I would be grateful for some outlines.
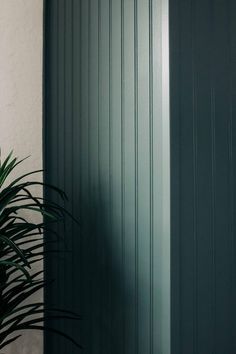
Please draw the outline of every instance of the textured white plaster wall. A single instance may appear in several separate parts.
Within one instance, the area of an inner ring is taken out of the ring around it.
[[[14,149],[15,154],[20,157],[31,156],[16,172],[28,171],[42,168],[42,62],[43,20],[43,0],[0,0],[0,114],[0,145],[2,150],[2,154],[6,155],[10,150]],[[17,342],[9,347],[4,353],[11,354],[38,354],[43,352],[42,345],[42,334],[37,332],[23,333],[22,338]],[[38,294],[36,298],[41,298],[43,294]]]

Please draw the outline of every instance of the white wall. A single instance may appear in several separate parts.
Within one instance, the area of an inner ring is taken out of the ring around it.
[[[0,144],[3,155],[7,154],[10,150],[14,149],[16,155],[20,157],[31,156],[18,171],[19,172],[42,168],[42,42],[43,38],[42,34],[43,24],[43,0],[0,0],[0,114]],[[3,353],[14,354],[37,354],[42,353],[42,333],[29,332],[23,336],[17,344],[13,344]],[[38,297],[43,296],[39,293]]]

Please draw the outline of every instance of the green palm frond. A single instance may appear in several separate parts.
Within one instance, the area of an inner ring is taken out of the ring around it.
[[[45,286],[45,282],[42,278],[43,270],[37,272],[32,270],[33,266],[44,258],[45,253],[44,249],[44,245],[49,242],[55,242],[55,239],[45,240],[42,234],[46,231],[50,230],[53,236],[60,237],[55,231],[50,229],[50,224],[62,220],[67,214],[73,219],[72,215],[59,205],[44,198],[33,195],[30,189],[34,186],[39,186],[52,189],[64,203],[67,199],[66,194],[58,188],[38,181],[27,181],[25,179],[43,171],[41,170],[30,172],[18,177],[6,185],[7,179],[15,168],[26,159],[18,160],[11,151],[2,163],[0,156],[0,350],[19,338],[21,334],[14,333],[20,331],[33,329],[44,330],[48,330],[63,336],[80,348],[80,345],[71,337],[53,328],[45,327],[44,321],[49,318],[55,319],[66,318],[72,320],[79,320],[80,317],[70,312],[57,309],[46,309],[43,303],[36,302],[25,305],[25,301],[30,299],[30,297]],[[47,221],[36,223],[30,221],[26,215],[29,211],[34,212],[47,217]]]

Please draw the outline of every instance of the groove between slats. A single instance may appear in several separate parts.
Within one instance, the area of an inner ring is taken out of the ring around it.
[[[91,158],[91,141],[90,137],[91,127],[91,111],[90,107],[91,103],[90,96],[91,98],[91,77],[90,73],[91,67],[91,0],[88,0],[88,29],[87,27],[88,35],[88,52],[87,54],[88,66],[87,70],[88,90],[87,94],[88,98],[87,104],[88,118],[87,142],[88,158],[88,196],[88,212],[91,212],[92,208],[92,204],[91,200],[92,196],[91,175],[91,168],[90,164]],[[89,307],[87,313],[87,315],[90,319],[92,315],[92,298],[93,294],[91,292],[91,272],[89,267],[88,277],[89,275],[88,284],[89,293],[88,296],[88,303]],[[89,320],[88,327],[88,333],[90,337],[92,334],[92,330],[93,322]],[[91,257],[91,244],[86,243],[88,250],[88,256]],[[88,232],[90,235],[93,231],[93,229],[89,223],[88,228]],[[88,348],[88,354],[92,353],[91,352],[91,347]]]
[[[192,105],[193,109],[192,113],[193,125],[193,178],[193,248],[194,246],[193,254],[194,264],[193,273],[193,277],[194,285],[193,283],[194,295],[194,305],[193,324],[194,332],[193,336],[194,340],[194,353],[197,354],[198,352],[198,344],[197,340],[198,336],[198,295],[198,254],[197,249],[198,245],[197,238],[198,234],[197,233],[197,157],[197,146],[198,142],[197,137],[197,124],[196,126],[197,118],[197,113],[196,90],[196,84],[195,51],[196,38],[195,27],[195,0],[191,0],[192,22]]]
[[[122,241],[121,239],[122,245],[122,274],[123,280],[125,273],[125,224],[124,226],[125,218],[125,178],[124,180],[125,172],[125,141],[124,118],[125,120],[124,113],[125,88],[124,81],[124,54],[125,56],[124,49],[124,0],[121,0],[121,195],[121,215],[122,221],[121,219],[122,227]],[[126,327],[125,316],[125,302],[124,295],[123,293],[122,300],[123,307],[122,316],[122,350],[124,354],[126,353],[126,340],[125,331]]]
[[[59,75],[59,62],[58,64],[59,58],[59,30],[58,32],[59,26],[59,5],[57,2],[57,14],[56,27],[57,27],[56,31],[57,35],[56,34],[57,49],[56,47],[57,55],[56,63],[57,69],[57,79],[56,86],[57,98],[56,102],[57,108],[57,116],[58,118],[59,108],[59,85],[58,81]],[[59,160],[58,149],[58,145],[59,133],[58,135],[59,127],[59,122],[57,117],[56,132],[56,140],[57,138],[56,147],[56,152],[55,157],[57,161],[57,172],[55,178],[57,186],[59,185],[59,177],[58,179],[59,173]],[[58,263],[56,263],[56,276],[58,277],[59,272],[58,267]],[[56,285],[56,291],[58,294],[59,290],[58,284],[56,284]],[[58,225],[56,225],[56,226],[56,230],[58,233],[59,229]],[[58,199],[57,197],[57,201],[58,203]]]
[[[112,1],[114,0],[109,0],[109,225],[111,235],[114,232],[113,227],[113,196],[112,192],[113,188],[113,173],[112,168],[113,146],[113,103],[112,86],[113,82],[112,69],[113,69],[112,62],[112,38],[113,32],[112,9]],[[110,289],[109,289],[111,300],[111,312],[109,328],[110,328],[110,333],[112,333],[113,317],[114,309],[113,302],[112,279],[112,272],[110,269]],[[111,246],[111,262],[110,266],[112,270],[114,259],[113,250]],[[112,348],[113,342],[111,338],[111,346]]]
[[[135,111],[135,340],[136,354],[140,353],[139,352],[139,312],[138,303],[139,299],[138,294],[139,283],[138,278],[139,273],[138,270],[138,252],[139,254],[138,245],[138,187],[138,21],[138,17],[137,0],[134,0],[134,75],[135,95],[134,99]]]
[[[234,304],[235,294],[235,258],[234,223],[234,186],[233,153],[234,155],[233,148],[233,105],[232,101],[233,93],[233,82],[231,73],[233,72],[233,64],[232,45],[232,26],[231,21],[232,7],[231,0],[227,4],[227,28],[229,55],[228,63],[229,71],[229,100],[230,104],[229,109],[228,132],[228,143],[229,165],[229,203],[230,225],[230,236],[231,250],[231,300]],[[231,324],[231,340],[233,344],[233,350],[235,350],[234,337],[235,339],[235,321],[232,315]],[[234,314],[235,312],[235,305],[234,307]]]
[[[213,280],[212,291],[212,313],[213,329],[213,333],[212,338],[215,338],[216,329],[215,331],[216,324],[215,313],[216,301],[215,297],[216,285],[215,262],[215,165],[216,167],[215,158],[215,97],[214,88],[212,88],[211,97],[211,113],[212,135],[212,251],[211,249],[212,255],[212,272],[213,272],[212,276]]]
[[[149,120],[150,124],[149,133],[149,139],[150,161],[150,354],[153,354],[153,313],[154,309],[153,304],[153,250],[154,245],[153,240],[153,191],[154,193],[153,184],[153,0],[149,0]]]
[[[101,56],[101,32],[101,1],[103,0],[98,0],[98,202],[99,208],[100,210],[101,204],[101,156],[100,158],[101,152],[101,148],[100,133],[101,129],[100,127],[101,113],[100,115],[101,105],[100,101],[101,99]],[[103,315],[102,312],[102,302],[101,291],[98,290],[99,302],[100,306],[99,313],[99,319],[100,327],[102,328]],[[103,340],[101,334],[99,334],[99,344],[98,353],[102,353]],[[101,246],[98,246],[99,257],[102,257]],[[99,274],[99,278],[102,279],[102,272],[100,269]],[[99,209],[98,216],[100,220],[101,214]],[[98,224],[99,224],[99,228],[101,228],[101,224],[99,220]]]

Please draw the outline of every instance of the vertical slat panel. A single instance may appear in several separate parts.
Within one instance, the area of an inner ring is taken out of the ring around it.
[[[46,80],[47,99],[46,104],[46,149],[45,159],[49,170],[45,178],[65,189],[71,200],[67,206],[80,221],[80,228],[68,220],[57,228],[65,237],[69,253],[61,254],[52,265],[48,259],[47,276],[54,276],[58,279],[54,288],[45,293],[48,298],[63,308],[75,310],[84,317],[78,325],[62,321],[58,327],[72,335],[85,346],[84,353],[131,354],[147,353],[169,354],[169,293],[168,212],[164,211],[164,199],[169,206],[168,179],[168,142],[163,149],[163,133],[168,141],[168,117],[165,112],[168,101],[168,92],[161,93],[169,78],[162,69],[163,58],[162,53],[164,43],[168,48],[167,29],[164,37],[162,22],[168,23],[166,13],[167,1],[162,8],[162,0],[50,0],[50,9],[47,13],[47,29],[51,36],[46,49],[51,61],[46,61],[48,76]],[[64,340],[47,336],[44,352],[71,353],[77,352],[75,347]],[[52,11],[58,8],[58,16],[52,17]],[[167,121],[163,124],[164,115]]]
[[[234,274],[235,260],[233,211],[234,207],[234,172],[235,128],[233,124],[233,105],[232,101],[233,83],[232,79],[235,74],[235,59],[233,52],[235,45],[235,33],[233,29],[232,13],[236,14],[232,1],[224,2],[216,0],[202,1],[177,2],[170,0],[170,9],[171,87],[171,116],[172,216],[172,307],[172,353],[211,353],[234,352],[235,346],[234,334],[235,322],[234,304],[235,292],[235,283]]]
[[[72,91],[73,87],[72,72],[73,67],[72,56],[73,25],[72,16],[73,12],[72,5],[72,0],[70,0],[65,3],[64,13],[65,19],[65,52],[67,53],[64,64],[65,68],[65,98],[64,135],[65,142],[64,149],[65,158],[64,165],[64,172],[65,176],[64,189],[68,197],[71,202],[68,206],[68,211],[72,213],[73,183],[73,178],[74,174],[73,167],[73,144],[70,143],[73,136],[73,96]],[[67,304],[72,304],[72,293],[73,295],[72,287],[73,279],[70,271],[73,267],[72,257],[70,253],[64,255],[65,282],[64,286],[63,301]],[[68,217],[66,217],[65,228],[65,234],[72,235],[72,220]],[[73,331],[73,324],[67,321],[64,329],[69,333]],[[72,344],[64,341],[63,345],[65,352],[70,352]],[[71,251],[72,247],[72,237],[66,239],[66,245]],[[67,309],[73,310],[73,306]]]
[[[195,321],[196,317],[194,300],[195,288],[195,266],[196,262],[195,249],[195,242],[196,238],[195,229],[194,189],[195,183],[193,166],[195,153],[193,143],[194,119],[194,110],[192,103],[194,100],[194,78],[193,74],[194,58],[192,38],[193,24],[193,18],[194,10],[191,2],[187,3],[183,9],[181,9],[181,18],[184,24],[181,28],[181,34],[185,36],[183,40],[181,49],[183,50],[185,42],[187,45],[186,57],[181,63],[181,69],[183,73],[183,78],[181,82],[181,89],[186,85],[187,89],[186,96],[181,95],[180,99],[183,110],[181,113],[181,118],[182,128],[185,134],[181,143],[181,154],[185,151],[188,157],[183,163],[183,174],[188,174],[187,182],[181,180],[181,187],[183,202],[183,207],[181,210],[181,244],[182,248],[181,257],[181,269],[187,259],[189,266],[181,278],[181,285],[183,289],[181,296],[181,304],[185,310],[181,319],[181,343],[184,353],[190,352],[193,350],[192,346],[194,342],[195,334]],[[190,32],[186,30],[190,25]],[[189,61],[190,66],[186,65]],[[188,146],[187,152],[185,147]],[[186,223],[182,222],[186,219]]]
[[[138,90],[137,97],[138,101],[137,108],[138,117],[137,121],[138,125],[137,139],[138,167],[136,173],[138,174],[137,179],[138,207],[137,217],[138,235],[138,250],[137,254],[138,258],[138,276],[139,280],[138,287],[138,316],[139,320],[138,325],[138,349],[140,354],[145,351],[149,352],[150,348],[149,338],[150,328],[150,265],[149,261],[150,253],[150,226],[149,222],[150,204],[150,196],[148,192],[150,187],[150,163],[149,158],[150,154],[149,147],[149,40],[149,13],[148,0],[145,1],[138,1],[137,6],[137,34],[138,38],[137,42],[138,68],[138,76],[137,80]]]
[[[154,202],[153,173],[153,161],[154,163],[153,154],[153,111],[154,113],[153,104],[153,52],[154,54],[153,45],[153,1],[149,1],[149,154],[150,172],[149,187],[150,209],[149,214],[150,232],[150,311],[150,334],[149,338],[150,342],[150,353],[153,353],[153,346],[154,342],[153,337],[153,309],[154,311],[153,304],[153,283],[154,277],[153,279],[154,254],[153,250],[154,244],[154,221],[153,223],[154,215],[154,205],[153,200]]]
[[[171,227],[170,222],[170,175],[171,171],[170,160],[170,102],[169,98],[170,94],[169,89],[169,9],[169,2],[164,1],[164,2],[157,3],[161,10],[161,18],[159,24],[161,27],[160,31],[161,37],[161,63],[160,67],[161,85],[161,113],[154,119],[158,119],[161,124],[162,128],[158,135],[155,135],[155,141],[157,142],[161,141],[161,164],[157,163],[156,168],[162,171],[162,178],[159,183],[160,189],[161,200],[159,203],[159,207],[162,213],[162,218],[160,223],[161,227],[161,232],[156,234],[155,237],[160,240],[161,260],[160,275],[156,268],[155,276],[161,279],[160,286],[161,309],[162,309],[160,318],[161,338],[160,351],[163,352],[170,353],[170,288],[171,284],[170,265],[170,231]]]
[[[232,261],[230,256],[231,252],[230,218],[230,197],[231,193],[229,182],[229,144],[228,127],[230,116],[230,100],[229,83],[231,72],[229,72],[229,55],[230,51],[229,44],[228,17],[229,8],[216,0],[214,8],[214,35],[213,39],[214,47],[214,75],[215,79],[214,83],[215,95],[215,271],[216,275],[215,284],[215,297],[216,339],[216,353],[220,353],[220,351],[225,350],[229,352],[232,351],[232,345],[234,334],[231,332],[232,324],[231,300],[232,302],[231,285],[232,281],[236,281],[231,277],[231,271]],[[226,235],[222,240],[222,234]]]
[[[149,77],[150,83],[150,169],[150,233],[151,240],[150,247],[150,283],[151,287],[150,300],[150,309],[151,313],[150,324],[150,354],[168,351],[163,346],[164,344],[162,339],[163,335],[162,324],[160,320],[160,315],[163,319],[163,297],[161,293],[164,290],[162,285],[163,279],[160,273],[160,269],[162,273],[162,238],[158,236],[162,234],[162,223],[163,213],[162,209],[163,197],[162,193],[163,173],[160,168],[162,164],[163,143],[162,130],[162,92],[161,67],[162,59],[160,55],[162,51],[161,29],[162,9],[161,3],[151,0],[149,1],[150,21],[150,30],[151,32],[149,53],[150,51],[150,73]]]
[[[65,190],[65,0],[59,0],[58,3],[58,21],[57,25],[58,37],[58,70],[57,74],[58,78],[57,92],[58,96],[58,113],[57,150],[57,174],[58,178],[57,180],[59,188]],[[64,298],[64,288],[63,284],[65,281],[65,259],[62,255],[58,257],[57,264],[57,273],[54,277],[62,279],[61,282],[57,282],[57,291],[56,291],[59,307],[62,307],[64,303],[63,296]],[[63,339],[60,337],[56,343],[56,347],[60,350],[59,348],[64,348],[65,344]],[[65,230],[65,226],[64,222],[58,225],[58,231],[60,235],[63,235]],[[61,320],[57,326],[61,331],[65,331],[65,325]]]
[[[135,352],[139,354],[139,314],[138,297],[139,277],[138,270],[139,272],[138,265],[138,251],[139,247],[138,240],[138,67],[139,63],[138,58],[138,23],[137,19],[138,1],[134,0],[134,109],[135,113],[134,126],[134,150],[135,172],[134,178],[135,192],[135,224],[134,228],[135,234]]]
[[[112,205],[111,203],[112,213],[111,217],[112,225],[112,242],[111,246],[112,258],[112,272],[113,276],[112,281],[112,305],[111,312],[112,318],[111,323],[112,345],[115,354],[122,352],[123,343],[122,320],[123,311],[121,299],[122,299],[122,289],[120,286],[120,282],[122,278],[122,210],[121,159],[121,0],[116,1],[114,0],[110,3],[112,4],[111,19],[112,23],[111,44],[112,75],[111,86],[111,119],[112,123],[111,130],[111,166],[112,182],[111,187]]]
[[[72,0],[72,8],[71,21],[73,25],[71,38],[72,42],[72,109],[73,113],[72,120],[72,132],[71,141],[72,145],[73,172],[72,189],[73,193],[72,200],[72,208],[73,214],[80,222],[81,208],[81,138],[80,140],[81,132],[80,128],[81,124],[80,118],[81,114],[81,48],[81,40],[82,34],[81,27],[81,19],[82,15],[81,10],[81,1]],[[73,222],[72,246],[72,250],[76,250],[71,255],[73,268],[82,268],[81,253],[82,253],[81,240],[81,228],[79,228]],[[81,272],[77,272],[77,280],[75,283],[73,274],[71,274],[72,281],[71,288],[73,289],[71,298],[73,310],[78,313],[82,313],[82,291],[81,287],[82,281],[82,276]],[[78,341],[82,342],[81,336],[77,333],[81,333],[82,323],[75,322],[71,325],[73,329],[71,333],[75,339],[78,337]]]
[[[90,335],[93,341],[90,341],[89,346],[91,353],[95,352],[99,347],[100,339],[100,332],[99,330],[100,322],[99,318],[100,310],[98,305],[100,300],[99,295],[100,278],[99,267],[96,266],[99,258],[99,253],[100,235],[97,229],[99,222],[97,214],[99,191],[99,168],[98,164],[99,142],[98,134],[99,104],[98,68],[98,27],[98,16],[99,0],[91,0],[90,5],[90,63],[90,73],[89,71],[90,79],[89,85],[90,89],[90,128],[89,132],[90,138],[90,158],[89,162],[90,166],[90,195],[91,199],[90,218],[90,241],[88,241],[94,245],[91,248],[91,260],[96,260],[91,268],[90,279],[91,284],[90,288],[91,294],[91,316],[90,320],[91,324],[91,330]]]
[[[235,244],[235,211],[235,186],[234,182],[235,180],[236,156],[235,152],[236,146],[236,128],[235,121],[234,117],[236,112],[236,103],[235,99],[236,95],[236,70],[234,69],[234,65],[236,58],[236,39],[234,35],[236,28],[236,24],[234,20],[234,15],[236,12],[236,5],[234,1],[230,1],[229,4],[228,22],[229,28],[229,34],[230,58],[229,62],[230,78],[230,122],[229,128],[230,158],[231,192],[231,241],[231,245],[232,275],[232,279],[235,279],[235,266],[236,262],[235,251],[236,251]],[[233,321],[232,328],[233,333],[235,333],[236,327],[236,322],[234,321],[236,313],[236,308],[234,300],[231,299],[232,305],[232,317]],[[232,299],[234,299],[236,291],[236,284],[233,280],[232,285],[231,293]],[[235,351],[236,349],[236,342],[234,336],[232,350]]]
[[[181,35],[182,12],[180,6],[169,1],[169,23],[170,39],[169,43],[170,47],[169,57],[170,61],[170,111],[170,145],[171,181],[170,190],[171,194],[170,205],[171,219],[170,217],[171,229],[171,245],[170,249],[171,253],[171,336],[171,353],[181,354],[182,334],[182,276],[181,269],[182,247],[182,240],[181,211],[180,206],[181,201],[180,197],[181,193],[181,176],[182,178],[181,165],[182,160],[181,151],[181,147],[182,143],[180,137],[182,137],[181,131],[182,127],[182,122],[181,93],[177,94],[182,78],[182,60],[181,56],[183,45],[183,41]],[[187,41],[186,45],[187,49],[189,45]],[[175,119],[172,118],[175,113]],[[175,274],[173,270],[175,268]]]
[[[47,173],[47,182],[58,185],[57,175],[50,173],[52,167],[53,172],[58,170],[57,150],[58,128],[58,89],[57,91],[58,83],[58,33],[57,29],[58,19],[58,4],[55,2],[46,3],[46,9],[48,16],[46,19],[46,25],[49,29],[50,37],[48,37],[48,42],[44,45],[48,47],[46,59],[48,64],[45,67],[45,76],[48,77],[50,72],[51,79],[47,82],[45,82],[45,87],[49,87],[46,92],[46,100],[52,102],[47,108],[47,116],[51,116],[51,119],[45,119],[44,124],[44,131],[45,141],[50,141],[51,143],[44,146],[44,153],[49,157],[43,161],[46,175]],[[45,268],[45,272],[48,272],[48,279],[50,280],[54,279],[57,273],[57,263],[54,256],[45,260],[44,266]],[[45,291],[44,295],[47,300],[48,307],[54,306],[55,293],[57,293],[57,284],[54,284],[49,290],[49,287],[45,287]],[[44,338],[44,343],[45,347],[48,347],[55,351],[57,350],[56,340],[54,335],[49,336],[45,335]],[[51,321],[50,324],[55,326],[55,321]],[[48,249],[50,250],[49,244]]]
[[[89,121],[89,80],[88,82],[89,74],[89,38],[88,34],[89,24],[89,2],[86,0],[81,0],[81,40],[80,44],[81,48],[81,80],[80,84],[81,92],[81,96],[80,127],[80,153],[81,163],[80,167],[81,183],[81,206],[80,210],[81,214],[80,216],[81,224],[81,236],[82,240],[81,245],[81,269],[80,269],[82,281],[80,285],[80,290],[82,294],[81,305],[81,309],[84,320],[81,326],[82,332],[82,338],[89,338],[89,331],[90,297],[89,294],[89,271],[90,263],[89,265],[91,244],[89,241],[89,202],[90,204],[89,195],[89,133],[88,129]]]
[[[123,148],[124,156],[124,169],[123,173],[124,183],[124,221],[123,219],[124,227],[123,231],[125,236],[124,241],[124,246],[125,270],[124,274],[125,286],[125,321],[126,327],[124,340],[125,344],[124,353],[135,354],[135,304],[134,300],[135,296],[135,232],[134,228],[135,220],[135,188],[134,184],[135,176],[135,165],[134,161],[135,147],[135,129],[134,102],[134,14],[134,0],[128,1],[124,1],[123,10],[123,79],[123,120],[124,142]]]
[[[195,303],[195,350],[204,353],[208,353],[212,351],[211,343],[207,341],[209,335],[207,330],[211,327],[212,315],[210,306],[212,293],[211,292],[211,286],[212,266],[211,253],[212,241],[210,236],[212,231],[211,216],[211,203],[212,199],[211,180],[212,171],[209,167],[211,164],[212,152],[209,148],[209,143],[212,137],[211,131],[212,127],[211,119],[206,119],[211,116],[211,91],[205,83],[205,81],[210,82],[211,78],[211,11],[213,10],[202,1],[198,1],[192,9],[195,13],[193,16],[193,43],[194,67],[193,67],[195,98],[194,107],[194,132],[195,180],[195,238],[195,254],[196,258],[195,263],[195,290],[196,294]],[[206,199],[204,205],[200,205],[202,199]],[[204,175],[201,171],[205,171]]]
[[[106,333],[108,332],[110,323],[110,305],[109,282],[109,228],[109,197],[110,185],[109,172],[109,164],[110,160],[109,155],[109,131],[110,133],[109,124],[109,0],[100,0],[99,29],[99,111],[99,129],[98,133],[99,137],[99,212],[100,218],[99,223],[100,247],[101,251],[100,255],[101,259],[101,274],[100,278],[101,296],[100,303],[101,315],[101,320],[100,324],[101,328],[100,353],[111,351],[110,344],[110,338]]]

